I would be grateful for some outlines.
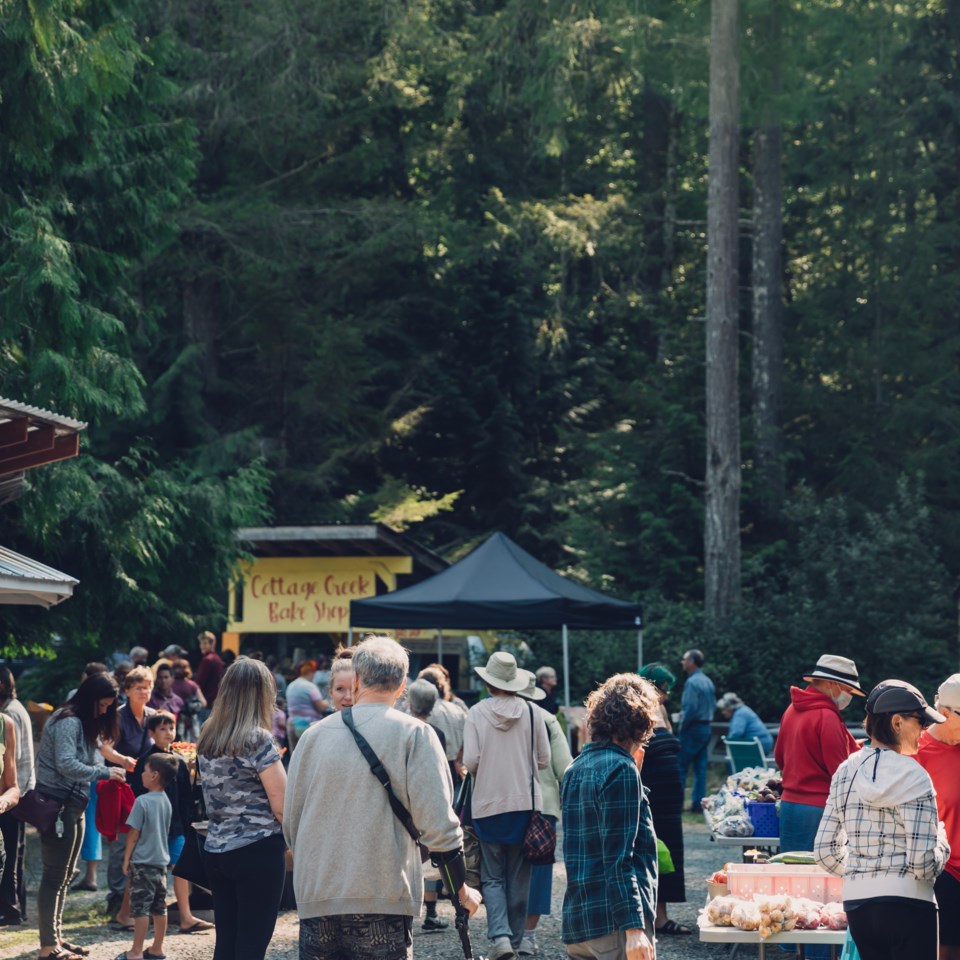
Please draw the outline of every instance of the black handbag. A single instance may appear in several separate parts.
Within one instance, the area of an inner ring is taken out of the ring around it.
[[[534,741],[535,730],[534,725],[533,706],[528,702],[531,724],[531,755],[532,761],[531,784],[531,817],[524,836],[522,851],[524,859],[532,865],[549,865],[555,863],[555,854],[557,837],[555,825],[535,809],[534,778],[536,774],[535,748]]]
[[[184,826],[184,847],[173,869],[174,876],[184,879],[196,886],[211,892],[211,888],[204,860],[205,839],[190,823]]]
[[[17,805],[9,811],[13,817],[36,828],[42,834],[52,834],[57,820],[63,809],[63,804],[59,801],[45,796],[34,788],[27,791],[22,795]]]

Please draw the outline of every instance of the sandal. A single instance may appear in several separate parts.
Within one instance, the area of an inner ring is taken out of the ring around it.
[[[143,954],[144,960],[166,960],[166,955],[163,953],[153,953],[148,949],[144,949]]]
[[[61,940],[61,948],[71,953],[85,957],[90,954],[90,949],[84,946]]]
[[[669,919],[660,927],[655,928],[656,934],[677,935],[691,935],[693,931],[688,927],[672,919]]]
[[[215,928],[213,923],[199,919],[198,919],[188,926],[179,928],[179,932],[182,934],[190,934],[202,931],[211,930]]]
[[[43,960],[84,960],[83,956],[72,952],[66,949],[62,946],[58,946],[51,951]]]

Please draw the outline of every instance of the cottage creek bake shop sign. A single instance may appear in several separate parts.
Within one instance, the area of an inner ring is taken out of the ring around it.
[[[350,601],[375,596],[378,575],[393,590],[396,585],[396,574],[409,572],[411,561],[408,557],[320,558],[259,558],[243,570],[242,604],[238,605],[233,593],[229,630],[244,632],[343,632],[349,628]]]

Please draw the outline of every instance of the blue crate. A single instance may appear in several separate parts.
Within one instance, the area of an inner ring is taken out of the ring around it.
[[[776,803],[772,802],[746,801],[745,805],[747,814],[754,828],[755,836],[768,838],[779,836],[779,821]]]

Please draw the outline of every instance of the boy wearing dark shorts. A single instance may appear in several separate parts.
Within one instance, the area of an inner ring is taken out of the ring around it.
[[[177,758],[167,754],[154,754],[147,759],[142,778],[146,792],[137,798],[127,820],[128,831],[122,871],[130,880],[130,899],[134,928],[133,946],[119,956],[116,960],[160,960],[163,956],[163,941],[167,926],[166,911],[166,871],[169,860],[168,835],[172,809],[164,790],[177,774]],[[154,921],[154,940],[149,950],[143,949],[152,914]]]

